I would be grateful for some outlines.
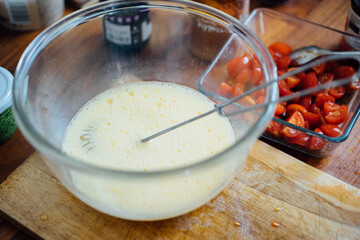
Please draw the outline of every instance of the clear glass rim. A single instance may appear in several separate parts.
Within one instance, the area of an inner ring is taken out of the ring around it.
[[[216,155],[192,164],[181,167],[163,170],[156,170],[145,172],[112,169],[91,164],[69,156],[65,154],[51,144],[39,133],[33,128],[31,123],[26,115],[27,78],[27,74],[32,64],[41,51],[54,39],[66,31],[77,25],[102,15],[108,11],[111,7],[118,6],[125,6],[136,3],[147,4],[145,7],[174,9],[208,17],[227,26],[244,39],[257,54],[262,65],[266,81],[270,81],[276,77],[276,73],[273,62],[269,53],[266,48],[256,35],[236,19],[218,10],[205,5],[190,1],[184,0],[175,0],[165,1],[161,0],[127,1],[115,0],[97,4],[77,11],[61,19],[46,29],[33,40],[24,52],[20,59],[15,72],[15,80],[13,88],[14,92],[13,97],[13,110],[15,119],[19,127],[24,135],[33,146],[52,161],[60,165],[64,165],[77,170],[95,173],[103,173],[107,175],[120,175],[130,177],[168,174],[172,174],[192,170],[221,161],[223,156],[232,152],[250,136],[260,135],[259,129],[263,129],[271,118],[276,104],[269,104],[260,118],[252,128],[248,131],[246,135],[238,140],[232,145]],[[267,89],[267,100],[273,101],[278,97],[277,84],[271,84]]]

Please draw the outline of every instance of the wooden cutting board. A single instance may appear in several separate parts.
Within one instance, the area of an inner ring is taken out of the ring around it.
[[[0,210],[4,216],[24,228],[34,236],[47,239],[359,239],[360,233],[360,190],[334,178],[258,140],[248,158],[244,170],[238,172],[235,178],[224,191],[211,201],[202,207],[188,214],[169,220],[150,222],[140,222],[123,220],[106,215],[95,210],[82,203],[62,186],[43,163],[39,153],[34,154],[0,185]]]

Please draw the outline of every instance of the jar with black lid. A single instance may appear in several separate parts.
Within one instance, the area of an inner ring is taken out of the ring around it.
[[[111,14],[105,15],[103,19],[104,37],[107,42],[118,50],[124,53],[132,53],[137,52],[145,48],[149,40],[152,33],[152,24],[150,18],[149,12],[149,8],[142,8],[140,9],[122,9],[115,12]],[[148,3],[132,3],[130,2],[128,6],[137,6],[146,4]],[[100,2],[107,1],[105,0],[101,0]]]
[[[346,36],[345,39],[347,44],[353,49],[350,50],[360,50],[360,4],[360,0],[351,0],[351,4],[346,25],[346,32],[359,37],[359,38]]]

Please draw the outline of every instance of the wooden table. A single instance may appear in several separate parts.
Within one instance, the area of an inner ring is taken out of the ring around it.
[[[272,144],[272,145],[305,162],[310,165],[327,173],[341,180],[360,189],[360,165],[359,160],[360,144],[360,124],[356,124],[349,138],[329,156],[322,158],[316,158],[308,156],[304,154],[296,153],[288,149]],[[316,22],[336,29],[343,30],[350,3],[350,0],[290,0],[284,4],[270,8],[281,12],[290,14]],[[10,31],[0,26],[0,66],[5,68],[14,73],[18,61],[22,53],[28,45],[42,30],[23,33]],[[0,146],[0,182],[7,178],[10,174],[32,154],[35,150],[24,138],[18,129],[10,140]],[[0,239],[33,239],[14,225],[6,220],[0,217]],[[251,0],[250,10],[259,7],[267,7],[259,2]],[[67,7],[65,14],[75,10]]]

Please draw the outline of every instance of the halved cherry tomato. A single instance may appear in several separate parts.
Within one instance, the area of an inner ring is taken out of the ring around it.
[[[245,96],[239,100],[243,105],[248,106],[255,105],[256,103],[256,102],[251,96],[247,95],[248,96]]]
[[[331,61],[327,61],[326,64],[326,71],[329,72],[333,72],[339,65],[336,61],[332,60]]]
[[[316,97],[314,102],[318,107],[322,109],[324,105],[325,102],[330,102],[334,103],[335,101],[335,99],[333,97],[326,93],[318,93]]]
[[[351,78],[355,73],[355,71],[353,67],[349,66],[341,66],[337,67],[334,71],[336,80],[337,79],[348,78]]]
[[[338,124],[336,125],[343,123],[346,119],[348,115],[348,107],[345,105],[341,105],[341,106],[337,104],[329,102],[326,102],[324,105],[324,113],[326,122],[332,124]]]
[[[244,93],[244,83],[240,82],[239,82],[235,84],[232,91],[232,97],[235,97],[240,95]]]
[[[314,150],[319,150],[323,148],[326,142],[322,139],[318,137],[314,136],[312,136],[309,146],[309,149]],[[320,134],[324,135],[324,133],[321,129],[317,128],[314,131]]]
[[[295,75],[295,76],[299,78],[300,80],[307,75],[305,74],[307,73],[301,72]],[[288,72],[292,71],[297,69],[297,67],[290,67],[292,68],[288,68]]]
[[[274,121],[271,121],[269,125],[267,127],[266,132],[272,135],[273,136],[277,137],[281,137],[281,128],[282,128],[280,124]]]
[[[263,78],[262,68],[261,67],[257,61],[254,61],[253,75],[252,82],[255,84],[260,83]]]
[[[235,79],[235,82],[238,83],[244,83],[244,84],[249,82],[252,81],[253,73],[251,69],[244,69],[240,71]]]
[[[304,123],[304,128],[309,129],[310,126],[308,121],[305,120]]]
[[[343,86],[339,86],[337,87],[331,88],[329,92],[330,95],[336,99],[341,98],[345,93],[345,87]]]
[[[304,127],[305,121],[302,115],[299,111],[295,111],[287,120],[288,122],[301,127]],[[287,137],[295,137],[299,135],[300,133],[300,132],[290,127],[284,127],[282,131],[283,135]]]
[[[308,112],[304,112],[303,115],[304,119],[309,122],[309,124],[311,128],[315,127],[319,125],[321,119],[321,115],[316,113]]]
[[[292,52],[292,48],[287,44],[282,42],[276,42],[272,44],[269,47],[269,49],[273,50],[273,51],[281,54],[282,55],[288,55]]]
[[[335,74],[331,73],[323,73],[319,75],[318,78],[318,83],[321,84],[328,82],[329,82],[333,81]]]
[[[327,136],[332,137],[337,137],[340,133],[341,135],[341,130],[337,125],[331,124],[325,124],[320,127],[320,128]]]
[[[258,96],[256,100],[256,104],[264,103],[265,101],[265,96],[263,95],[259,95],[261,96]]]
[[[284,114],[286,110],[285,105],[287,103],[278,103],[275,110],[275,115],[278,116],[282,115]]]
[[[256,91],[250,95],[255,99],[258,99],[260,97],[265,97],[266,95],[266,89],[264,88],[259,89],[258,91]]]
[[[323,73],[325,71],[326,67],[326,63],[322,63],[313,67],[312,68],[314,72],[318,75]]]
[[[320,114],[322,114],[322,110],[314,103],[315,104],[311,104],[308,110],[313,113]]]
[[[252,69],[253,65],[253,58],[247,53],[246,53],[241,57],[236,57],[229,61],[227,65],[227,71],[229,76],[232,77],[236,78],[240,71],[247,69]]]
[[[269,50],[271,57],[272,55],[273,60],[275,61],[282,56],[280,53],[276,52],[271,49],[268,48],[268,52]]]
[[[311,137],[306,134],[307,133],[300,132],[298,136],[294,137],[285,137],[285,138],[289,143],[294,144],[300,145],[306,147],[308,147],[310,145]]]
[[[288,56],[285,55],[275,60],[276,65],[278,68],[278,69],[283,71],[287,71],[289,66],[291,62],[291,58]]]
[[[307,109],[309,109],[309,108],[312,103],[312,97],[310,96],[304,96],[300,98],[298,104],[302,105],[303,106]]]
[[[347,91],[354,91],[360,89],[360,80],[355,74],[355,77],[353,77],[353,82],[346,87]]]
[[[315,72],[311,72],[307,74],[306,75],[302,80],[301,83],[302,88],[305,89],[309,88],[316,87],[318,83],[317,82],[317,78]]]
[[[322,111],[316,104],[312,104],[309,108],[309,111],[316,114],[320,115],[320,121],[318,125],[321,125],[326,124],[325,117],[324,119]]]
[[[290,89],[294,88],[296,86],[300,83],[300,77],[296,76],[291,76],[285,79],[285,80],[289,88]]]
[[[227,63],[227,70],[228,74],[230,77],[234,77],[235,78],[240,70],[241,70],[239,66],[240,66],[241,62],[241,58],[239,57],[235,57],[237,58],[234,58]]]
[[[286,113],[289,117],[291,115],[296,111],[298,111],[303,114],[304,113],[309,111],[303,106],[298,104],[291,104],[287,106],[286,107]]]
[[[280,96],[284,96],[289,95],[293,93],[289,88],[287,85],[286,81],[284,80],[282,80],[278,82],[278,84]]]
[[[229,97],[231,94],[233,90],[233,87],[228,84],[224,82],[221,82],[219,90],[219,95],[226,97]]]

